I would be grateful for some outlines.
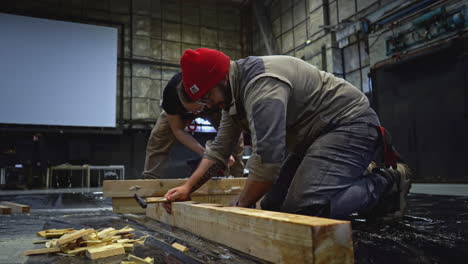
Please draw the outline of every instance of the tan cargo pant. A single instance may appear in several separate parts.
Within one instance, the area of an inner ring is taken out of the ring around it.
[[[160,115],[153,129],[152,130],[147,144],[145,162],[143,176],[147,178],[159,179],[166,178],[165,173],[169,167],[169,158],[168,156],[172,146],[176,143],[177,140],[171,129],[168,121],[167,114],[163,111]],[[244,165],[242,161],[243,147],[243,140],[239,138],[239,144],[232,155],[235,159],[234,165],[228,170],[226,170],[225,175],[231,175],[235,177],[243,177]],[[214,128],[218,129],[221,117],[221,113],[216,113],[212,114],[201,116],[201,117],[210,121]]]

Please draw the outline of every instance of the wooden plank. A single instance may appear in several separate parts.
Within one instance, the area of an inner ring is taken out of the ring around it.
[[[130,213],[135,214],[145,214],[145,209],[141,208],[132,196],[132,198],[124,198],[112,197],[112,207],[114,213],[126,214]],[[218,204],[228,206],[232,201],[239,196],[236,194],[228,194],[224,195],[212,195],[196,196],[192,196],[192,200],[199,203],[207,203]]]
[[[36,255],[52,253],[57,253],[61,251],[60,248],[40,248],[42,249],[29,250],[25,251],[24,254],[25,256]]]
[[[58,244],[61,246],[82,237],[96,232],[94,229],[84,229],[63,235],[58,241]]]
[[[219,207],[189,202],[178,202],[172,204],[172,215],[167,214],[161,204],[149,204],[147,210],[147,216],[157,220],[186,230],[195,234],[265,260],[275,263],[354,263],[351,222],[314,217],[235,207]]]
[[[154,263],[154,259],[149,257],[145,258],[146,259],[140,258],[131,254],[128,255],[128,260],[138,264],[152,264]]]
[[[5,215],[10,215],[12,212],[12,208],[7,206],[1,205],[0,206],[0,214]]]
[[[12,212],[15,213],[26,213],[30,212],[30,206],[16,203],[3,201],[0,204],[4,206],[10,207]]]
[[[136,193],[142,197],[153,197],[164,196],[169,189],[179,186],[185,183],[188,179],[150,179],[146,180],[110,180],[104,181],[103,188],[103,193],[105,197],[133,197],[135,193]],[[210,180],[191,195],[191,196],[221,194],[239,194],[242,190],[247,178],[215,178]],[[139,186],[139,190],[130,190],[134,186]]]
[[[182,252],[185,252],[189,250],[188,248],[183,245],[182,245],[178,243],[173,243],[172,246],[173,247],[177,249]]]
[[[91,259],[96,259],[113,256],[125,254],[125,252],[124,247],[120,244],[112,244],[110,245],[102,246],[98,247],[88,248],[86,252],[86,256]]]
[[[46,238],[56,238],[61,236],[67,233],[70,233],[75,231],[76,230],[70,228],[68,229],[54,229],[44,230],[37,232],[37,235]]]
[[[132,252],[134,248],[134,244],[128,243],[122,243],[123,246],[126,252]]]

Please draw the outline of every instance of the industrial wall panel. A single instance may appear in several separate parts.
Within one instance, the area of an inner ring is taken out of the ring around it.
[[[331,26],[338,24],[338,20],[337,5],[337,0],[333,1],[330,1],[329,4],[329,22]]]
[[[371,87],[369,81],[370,79],[368,75],[369,75],[370,71],[370,67],[368,66],[361,69],[363,70],[361,72],[362,76],[362,91],[365,93],[369,93]]]
[[[216,47],[218,44],[218,31],[214,29],[202,27],[200,28],[201,38],[201,42],[202,46],[207,46]]]
[[[294,48],[293,31],[288,31],[282,35],[282,53],[286,53],[290,51]]]
[[[294,26],[297,26],[298,24],[303,22],[306,18],[307,10],[306,12],[305,4],[305,0],[300,0],[294,5],[293,10],[293,18]]]
[[[175,42],[163,41],[162,46],[162,59],[168,61],[179,62],[180,58],[182,54],[181,47],[181,43],[179,42]]]
[[[182,25],[182,42],[193,44],[197,44],[199,47],[201,38],[200,37],[200,29],[198,26],[188,25]]]
[[[348,73],[346,73],[345,78],[346,76],[346,81],[347,81],[359,89],[361,89],[361,72],[360,70],[356,70],[356,71]]]
[[[358,12],[359,12],[368,7],[372,5],[373,4],[378,3],[378,0],[357,0],[357,8]]]
[[[184,0],[184,4],[182,8],[182,23],[184,24],[188,24],[192,25],[199,26],[200,22],[200,9],[197,5],[197,7],[186,5]]]
[[[269,7],[270,12],[270,16],[272,20],[276,20],[276,19],[280,18],[281,14],[281,4],[280,0],[274,0]]]
[[[150,57],[153,59],[157,60],[161,60],[162,58],[162,41],[158,39],[151,39],[151,50]]]
[[[132,83],[133,91],[132,93],[133,97],[141,98],[146,97],[148,97],[149,92],[151,88],[152,80],[149,78],[133,77],[132,79]]]
[[[143,57],[149,57],[150,53],[151,53],[150,46],[150,38],[148,37],[138,36],[134,36],[133,39],[133,55]]]
[[[278,18],[274,20],[272,24],[272,31],[274,36],[277,37],[281,34],[281,20],[282,19]]]
[[[113,13],[125,14],[129,14],[130,13],[130,9],[131,1],[129,0],[114,0],[110,2],[110,11]],[[61,4],[64,5],[71,5],[76,1],[61,1]]]
[[[304,45],[307,39],[307,24],[305,20],[304,22],[295,27],[293,33],[294,31],[294,46],[297,47],[301,45]]]
[[[323,0],[306,0],[310,3],[308,3],[309,7],[309,11],[307,12],[312,12],[319,7],[322,6]]]
[[[180,23],[181,21],[181,8],[180,1],[178,0],[173,0],[169,1],[168,0],[161,2],[164,4],[162,5],[163,11],[163,20],[168,21],[176,22]]]
[[[309,36],[312,36],[316,34],[323,29],[319,27],[324,25],[323,14],[323,8],[319,8],[314,11],[315,12],[310,13],[309,20],[309,29],[308,27],[309,32]]]
[[[133,9],[134,13],[138,14],[147,15],[150,13],[151,9],[150,10],[151,4],[151,0],[133,0],[131,1],[133,4]],[[114,2],[112,1],[111,1],[109,2]]]
[[[146,36],[150,36],[151,34],[151,20],[149,17],[145,16],[138,16],[136,15],[135,14],[133,24],[134,22],[135,31],[134,31],[136,35]]]
[[[287,11],[283,13],[281,19],[282,29],[282,33],[283,33],[291,29],[292,27],[292,9],[288,9]]]
[[[336,0],[338,1],[338,5],[339,17],[340,22],[345,19],[347,19],[354,15],[356,6],[355,5],[355,1],[353,0]]]
[[[348,72],[353,71],[359,68],[360,67],[359,56],[359,51],[357,43],[351,45],[344,48],[343,50],[344,60],[345,72]]]
[[[162,38],[165,40],[179,42],[181,41],[181,24],[173,22],[167,21],[163,21],[162,34]]]

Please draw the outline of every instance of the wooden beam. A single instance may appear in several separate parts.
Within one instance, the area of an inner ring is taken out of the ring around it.
[[[2,203],[1,201],[1,205],[6,206],[11,208],[13,213],[28,213],[30,210],[30,206],[16,203],[3,201]]]
[[[196,204],[192,202],[178,202],[172,204],[172,215],[167,214],[161,204],[149,204],[147,210],[147,216],[162,222],[181,228],[210,240],[217,242],[262,259],[276,263],[313,263],[317,264],[328,263],[354,263],[351,222],[314,217],[235,207],[223,207],[201,204]]]
[[[104,181],[103,188],[103,193],[105,197],[133,197],[135,193],[136,193],[142,197],[155,197],[164,196],[169,189],[179,186],[185,183],[188,179],[150,179],[146,180],[110,180]],[[208,195],[239,194],[242,190],[247,178],[215,178],[210,180],[191,195],[193,196]],[[140,188],[131,188],[137,186]]]
[[[10,215],[12,212],[12,208],[7,206],[0,205],[0,214],[5,215]]]
[[[125,254],[125,252],[124,248],[122,244],[112,244],[110,245],[88,248],[86,252],[86,256],[91,259],[95,259]]]
[[[141,208],[132,196],[132,198],[126,198],[112,197],[112,204],[113,212],[123,214],[131,213],[136,214],[144,214],[146,209]],[[208,203],[219,204],[227,206],[235,199],[237,198],[238,194],[227,194],[225,195],[212,195],[196,196],[192,196],[192,200],[196,202],[203,203]]]

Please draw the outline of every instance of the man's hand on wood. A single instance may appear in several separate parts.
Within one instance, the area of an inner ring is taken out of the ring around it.
[[[190,187],[189,187],[185,185],[181,185],[183,186],[176,187],[169,190],[164,196],[168,201],[163,204],[163,206],[167,212],[168,213],[170,214],[171,212],[172,207],[171,202],[180,201],[186,201],[191,200],[190,193]]]
[[[235,159],[232,155],[229,157],[228,163],[228,167],[229,167],[233,166],[236,160]]]

